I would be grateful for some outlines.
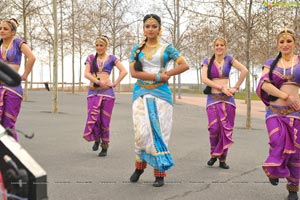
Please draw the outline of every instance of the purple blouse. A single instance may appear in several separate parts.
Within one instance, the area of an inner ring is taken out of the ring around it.
[[[111,74],[111,72],[113,68],[115,65],[119,60],[115,55],[109,55],[108,61],[107,59],[103,64],[102,72],[107,72],[105,73]],[[85,64],[88,63],[90,64],[90,67],[91,73],[95,73],[93,71],[93,61],[95,56],[94,54],[90,54],[87,58]],[[97,63],[97,68],[100,68],[99,63]]]
[[[296,85],[300,88],[300,70],[299,55],[298,58],[298,63],[292,67],[287,69],[286,70],[286,75],[283,75],[284,69],[277,66],[276,65],[274,69],[272,72],[272,78],[274,86],[280,89],[283,84],[292,84]],[[269,72],[263,76],[260,79],[257,87],[256,92],[261,99],[265,105],[269,106],[270,104],[269,96],[267,92],[265,92],[262,88],[263,83],[266,82],[270,82]],[[274,60],[273,57],[272,59],[268,59],[265,63],[264,67],[269,68]],[[288,76],[291,76],[291,79],[287,79]]]
[[[297,84],[300,84],[300,64],[299,62],[300,56],[298,56],[298,63],[296,63],[293,67],[289,68],[286,69],[286,76],[291,76],[290,82],[293,82]],[[283,75],[284,73],[284,69],[279,67],[276,65],[274,69],[273,74],[279,73],[279,74]],[[264,65],[265,67],[270,69],[270,67],[274,59],[271,58],[266,61]],[[285,81],[287,81],[286,79]]]
[[[215,63],[214,61],[211,68],[211,78],[228,78],[229,76],[232,64],[233,60],[234,62],[234,57],[230,55],[228,55],[224,57],[224,63],[222,69],[222,74],[220,74],[218,68]],[[203,66],[204,65],[208,66],[209,62],[209,59],[207,58],[205,58],[203,62]]]
[[[3,58],[2,54],[0,52],[0,60],[1,60],[9,64],[14,64],[19,65],[21,64],[22,56],[21,45],[26,42],[24,41],[20,38],[14,38],[13,41],[12,46],[7,50],[6,54],[6,58]],[[13,87],[1,83],[0,86],[0,88],[6,88],[6,89],[11,91],[22,98],[23,94],[23,90],[21,84],[19,86]]]
[[[102,72],[107,72],[105,73],[111,74],[112,69],[119,60],[115,55],[109,55],[108,61],[107,59],[103,64]],[[96,96],[94,95],[107,96],[113,98],[115,98],[114,88],[110,88],[106,90],[95,90],[89,89],[88,92],[88,96]],[[95,56],[94,54],[90,54],[87,58],[85,64],[88,63],[90,64],[90,67],[91,73],[95,73],[93,71],[93,61]],[[97,67],[99,70],[99,63],[97,63]]]
[[[226,55],[224,58],[224,62],[222,68],[222,70],[221,75],[215,62],[214,61],[211,67],[211,78],[228,78],[229,76],[232,65],[233,60],[234,62],[234,57],[230,55]],[[217,103],[224,102],[233,105],[235,108],[235,102],[234,97],[227,97],[226,95],[222,94],[211,94],[207,96],[206,108],[207,107]],[[209,58],[205,58],[202,64],[208,66],[209,62]]]
[[[0,59],[9,64],[13,64],[20,65],[21,63],[22,55],[21,46],[24,42],[25,43],[21,38],[16,38],[14,39],[13,40],[12,47],[8,49],[6,54],[6,58],[3,58],[1,54],[0,55]]]

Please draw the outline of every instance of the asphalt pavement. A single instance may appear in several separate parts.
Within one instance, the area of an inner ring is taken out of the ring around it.
[[[58,94],[58,113],[52,113],[52,91],[29,91],[28,101],[23,103],[20,115],[17,124],[17,128],[28,134],[34,132],[34,139],[29,139],[19,136],[21,144],[44,169],[47,173],[49,200],[142,200],[154,199],[161,200],[221,200],[225,199],[234,200],[284,200],[288,194],[285,188],[286,180],[281,180],[279,186],[272,186],[268,181],[261,167],[268,153],[268,139],[263,118],[264,107],[253,106],[261,114],[252,116],[252,129],[245,129],[246,121],[244,106],[237,106],[238,109],[233,136],[234,143],[228,154],[227,163],[231,168],[227,170],[219,168],[217,163],[212,167],[208,167],[206,163],[209,159],[209,141],[207,127],[207,121],[203,97],[194,96],[193,101],[187,96],[183,96],[174,104],[173,129],[169,145],[175,164],[167,173],[164,186],[159,188],[151,186],[154,180],[152,167],[148,166],[138,183],[129,183],[129,177],[133,173],[135,160],[134,147],[134,138],[131,105],[131,94],[116,93],[116,100],[111,125],[111,141],[107,157],[97,157],[98,152],[91,151],[92,143],[86,142],[82,137],[87,113],[85,92],[72,94],[64,92]]]

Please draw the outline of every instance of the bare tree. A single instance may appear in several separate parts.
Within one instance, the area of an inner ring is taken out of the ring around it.
[[[170,23],[165,23],[164,28],[168,30],[170,35],[172,39],[171,43],[180,51],[184,49],[185,47],[183,46],[185,38],[185,34],[189,28],[190,25],[186,19],[184,19],[185,10],[184,9],[180,9],[181,7],[185,7],[185,1],[175,0],[171,3],[169,1],[165,0],[163,2],[166,9],[166,11],[169,17]],[[174,75],[173,80],[173,101],[176,102],[176,78]],[[178,77],[178,98],[181,98],[181,76],[180,74],[176,77]],[[183,27],[184,27],[183,31],[180,31],[183,29],[179,29]],[[173,62],[174,66],[175,68],[175,62],[174,64]]]
[[[221,36],[225,38],[229,38],[230,43],[230,34],[232,29],[229,24],[229,13],[224,0],[220,1],[194,1],[187,3],[183,9],[186,10],[189,21],[192,21],[188,30],[184,36],[186,42],[184,50],[184,53],[190,56],[188,58],[192,68],[196,68],[197,76],[198,87],[202,92],[202,83],[200,86],[200,82],[201,72],[200,68],[202,59],[213,54],[212,48],[213,42],[213,38]],[[199,12],[196,8],[200,5],[205,6],[205,9],[199,9]]]
[[[26,41],[28,41],[28,36],[27,31],[29,30],[27,26],[27,19],[29,16],[34,14],[38,8],[34,3],[34,1],[32,0],[17,0],[12,2],[11,1],[11,5],[16,11],[16,13],[19,13],[21,17],[22,15],[23,25],[23,39]],[[26,80],[25,82],[25,86],[24,91],[23,100],[26,101],[28,100],[28,81]],[[31,81],[32,83],[33,76],[33,72],[31,72]],[[24,65],[25,67],[26,65],[26,59]],[[32,46],[31,47],[32,49]]]
[[[62,83],[61,88],[62,86],[62,90],[64,90],[64,44],[63,40],[64,41],[63,24],[63,17],[64,19],[63,12],[63,0],[61,0],[59,1],[60,9],[60,42],[61,58],[61,69]]]
[[[75,84],[74,86],[75,82],[75,68],[74,70],[75,64],[75,25],[76,27],[75,18],[75,4],[74,6],[75,2],[78,3],[77,2],[76,0],[74,1],[76,2],[72,1],[71,6],[72,8],[71,17],[72,15],[71,19],[72,23],[71,27],[72,33],[71,32],[72,38],[71,36],[72,40],[72,46],[71,44],[72,52],[72,92],[74,95]]]
[[[112,10],[111,14],[107,15],[108,28],[111,34],[112,48],[112,54],[116,54],[119,50],[119,46],[121,46],[121,39],[123,34],[126,34],[128,26],[128,24],[123,20],[126,18],[126,14],[130,7],[130,1],[124,0],[105,0],[107,6]],[[112,75],[112,81],[116,80],[115,79],[115,71],[113,68]]]
[[[229,5],[237,19],[239,23],[239,25],[241,29],[245,35],[245,49],[244,47],[246,62],[246,67],[250,73],[251,69],[250,56],[251,43],[253,35],[253,30],[256,24],[259,20],[259,13],[254,13],[253,10],[253,1],[251,0],[244,1],[240,3],[234,5],[228,0],[226,0],[227,4]],[[246,79],[246,93],[247,113],[246,124],[246,128],[250,129],[251,127],[251,101],[250,78],[250,74],[249,72],[247,76]],[[241,14],[238,10],[239,7],[244,7],[243,11]]]
[[[58,84],[58,77],[57,79],[58,73],[58,29],[57,10],[57,1],[55,0],[53,0],[53,21],[54,27],[53,25],[54,33],[54,40],[53,49],[54,53],[53,60],[53,112],[56,113],[58,112],[58,87],[57,82]]]

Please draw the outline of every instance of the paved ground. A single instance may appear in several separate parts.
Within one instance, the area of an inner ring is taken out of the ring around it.
[[[203,107],[206,105],[206,100],[205,96],[182,96],[182,98],[176,100],[179,102],[194,105],[198,106]],[[260,101],[252,101],[251,104],[251,116],[255,118],[264,119],[265,109],[265,105]],[[234,100],[236,101],[236,105],[238,109],[236,111],[237,115],[247,116],[246,115],[246,106],[245,100]]]
[[[253,103],[252,130],[245,129],[245,105],[242,100],[237,102],[237,108],[236,127],[234,133],[234,144],[230,150],[227,162],[230,166],[230,170],[225,170],[218,167],[209,167],[205,164],[209,158],[209,148],[204,98],[183,96],[174,106],[174,120],[173,131],[169,146],[176,165],[167,173],[166,186],[159,188],[152,187],[153,177],[153,169],[149,166],[137,184],[129,183],[129,178],[134,169],[134,141],[131,111],[131,94],[117,94],[116,104],[114,109],[111,127],[111,143],[107,157],[103,158],[98,157],[96,152],[91,151],[92,144],[83,140],[82,135],[86,117],[86,93],[80,93],[73,94],[67,93],[59,93],[59,113],[55,114],[51,113],[52,107],[52,93],[45,91],[30,91],[28,102],[24,102],[17,126],[21,130],[26,133],[34,132],[35,136],[31,141],[20,136],[20,142],[47,172],[48,178],[48,194],[50,200],[117,200],[121,199],[140,200],[156,199],[173,200],[221,200],[225,199],[236,200],[250,200],[254,199],[269,200],[280,200],[285,199],[287,193],[285,189],[285,179],[278,187],[270,186],[261,168],[262,163],[266,157],[268,150],[268,140],[263,119],[264,107],[260,102]]]

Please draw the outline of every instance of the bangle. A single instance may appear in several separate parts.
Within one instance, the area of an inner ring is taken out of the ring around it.
[[[287,101],[289,99],[290,95],[288,94],[286,98],[282,99],[285,101]]]
[[[160,82],[161,81],[161,77],[160,73],[157,73],[155,77],[155,81]]]

